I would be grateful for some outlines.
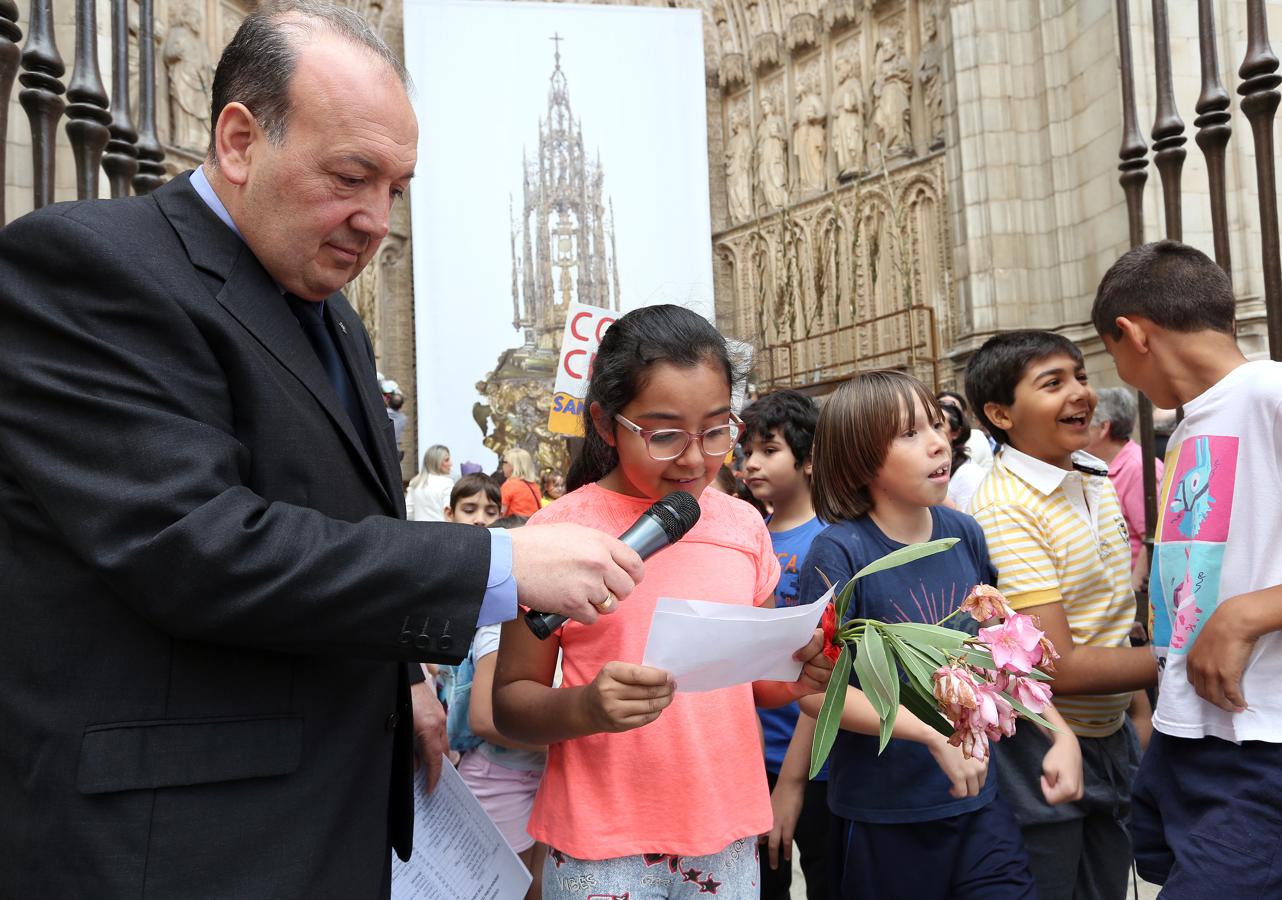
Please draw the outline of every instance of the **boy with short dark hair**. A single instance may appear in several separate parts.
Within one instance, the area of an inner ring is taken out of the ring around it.
[[[815,536],[826,527],[815,515],[810,497],[811,447],[819,409],[812,399],[796,391],[783,390],[759,398],[743,412],[743,482],[756,500],[770,504],[772,512],[766,523],[782,570],[773,601],[776,606],[797,606],[798,572]],[[797,840],[809,899],[827,898],[825,855],[829,817],[826,793],[826,769],[814,782],[805,779],[816,720],[801,714],[797,703],[778,708],[758,710],[765,740],[765,759],[775,813],[775,826],[768,839],[767,853],[761,856],[762,900],[788,900],[791,884],[791,843]]]
[[[973,408],[1001,446],[992,471],[973,496],[969,509],[982,526],[998,576],[998,586],[1016,611],[1040,616],[1041,625],[1061,655],[1055,677],[1055,705],[1079,739],[1083,761],[1084,795],[1082,800],[1053,807],[1045,802],[1039,783],[1041,761],[1050,744],[1038,728],[1024,728],[1000,745],[999,786],[1020,824],[1041,898],[1123,898],[1131,863],[1131,843],[1127,827],[1131,785],[1140,751],[1125,714],[1132,692],[1155,683],[1157,670],[1148,651],[1128,645],[1136,608],[1130,581],[1130,549],[1125,523],[1104,463],[1084,453],[1096,400],[1079,349],[1063,336],[1041,331],[1020,331],[993,336],[973,357],[966,371],[966,389]]]
[[[1162,482],[1150,581],[1151,635],[1162,669],[1153,736],[1135,785],[1135,850],[1138,871],[1172,897],[1282,897],[1282,867],[1274,863],[1282,843],[1282,591],[1282,515],[1282,362],[1246,360],[1235,342],[1235,301],[1228,276],[1203,253],[1172,240],[1131,249],[1106,272],[1097,292],[1091,318],[1122,378],[1163,408],[1183,407],[1184,417],[1170,437]]]
[[[490,478],[480,473],[463,475],[455,484],[450,495],[449,505],[444,508],[445,521],[489,527],[499,519],[501,510],[501,500],[499,486]]]

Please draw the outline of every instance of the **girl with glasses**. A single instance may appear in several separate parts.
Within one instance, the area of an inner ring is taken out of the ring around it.
[[[632,311],[613,324],[601,340],[584,406],[585,446],[566,479],[571,492],[533,517],[528,526],[568,520],[620,535],[657,499],[684,490],[701,502],[701,520],[682,539],[647,561],[644,580],[615,613],[588,627],[571,621],[549,640],[539,642],[519,619],[504,625],[495,679],[494,713],[497,727],[512,740],[549,746],[548,764],[530,818],[530,834],[550,848],[543,875],[543,897],[554,900],[591,894],[647,900],[715,893],[744,899],[758,896],[756,837],[771,828],[772,816],[753,704],[775,707],[824,688],[832,666],[822,657],[820,632],[797,655],[807,661],[796,683],[761,682],[706,692],[677,694],[669,673],[639,664],[659,596],[718,601],[738,605],[761,604],[771,596],[780,571],[763,521],[749,505],[708,488],[738,436],[739,422],[731,411],[731,388],[736,376],[724,340],[704,318],[677,306],[652,306]],[[558,650],[563,654],[563,683],[552,688]]]

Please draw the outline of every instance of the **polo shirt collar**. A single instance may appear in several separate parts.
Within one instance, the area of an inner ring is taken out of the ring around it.
[[[1070,472],[1024,453],[1009,445],[1005,445],[1000,450],[999,457],[1006,469],[1045,496],[1049,496],[1059,488]],[[1076,471],[1085,471],[1088,475],[1097,472],[1107,473],[1109,467],[1103,461],[1084,451],[1076,451],[1071,455]]]

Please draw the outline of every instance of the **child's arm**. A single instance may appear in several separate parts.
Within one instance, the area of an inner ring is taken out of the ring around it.
[[[823,654],[823,633],[821,629],[815,629],[809,642],[794,654],[794,658],[803,662],[801,674],[795,682],[767,681],[753,681],[754,702],[758,707],[773,708],[791,703],[802,697],[825,691],[833,670],[834,663]]]
[[[542,752],[546,752],[547,746],[522,743],[506,737],[495,727],[493,713],[494,675],[498,651],[487,654],[476,660],[473,677],[469,706],[469,725],[473,733],[487,742],[510,749]]]
[[[798,718],[771,797],[773,813],[773,826],[767,838],[767,848],[770,868],[778,869],[780,848],[786,865],[790,862],[794,831],[802,809],[813,740],[817,724],[815,718],[803,712]]]
[[[1282,584],[1268,588],[1233,597],[1221,602],[1202,627],[1187,657],[1187,678],[1201,698],[1229,712],[1242,712],[1248,705],[1241,689],[1241,679],[1256,641],[1265,634],[1282,630]]]
[[[554,638],[541,641],[532,634],[520,618],[504,623],[494,678],[494,720],[498,730],[512,740],[533,745],[544,745],[597,733],[626,731],[650,723],[672,702],[675,684],[668,673],[655,668],[619,662],[608,662],[591,684],[577,687],[551,688],[560,641]]]
[[[900,706],[892,731],[892,737],[913,741],[925,745],[951,783],[949,794],[958,799],[977,795],[985,782],[988,768],[987,762],[965,758],[960,748],[952,746],[946,737],[924,723],[908,710]],[[880,730],[880,720],[870,701],[861,690],[851,686],[847,689],[840,724],[841,729],[868,735],[878,735]],[[822,704],[822,697],[811,696],[801,699],[800,704],[807,716],[817,716]]]
[[[1152,707],[1146,691],[1137,691],[1133,693],[1127,713],[1136,732],[1142,754],[1146,751],[1150,741],[1153,729],[1152,720]]]
[[[1083,796],[1083,778],[1082,761],[1079,742],[1063,718],[1053,706],[1047,706],[1042,715],[1060,731],[1052,731],[1038,726],[1051,742],[1051,747],[1043,757],[1041,783],[1043,795],[1049,805],[1075,801]],[[1032,723],[1025,721],[1016,727],[1028,727]]]
[[[1157,664],[1150,647],[1102,647],[1075,645],[1062,603],[1054,602],[1019,610],[1023,614],[1039,616],[1041,628],[1061,656],[1055,663],[1053,687],[1056,694],[1100,694],[1130,692],[1154,685],[1157,680]]]

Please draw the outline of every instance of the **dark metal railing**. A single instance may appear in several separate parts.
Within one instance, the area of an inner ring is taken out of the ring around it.
[[[32,207],[37,209],[54,201],[56,185],[56,140],[59,121],[66,115],[65,129],[72,149],[77,197],[83,199],[98,197],[100,170],[107,172],[113,197],[153,190],[164,181],[164,151],[156,135],[154,0],[141,0],[138,32],[140,129],[136,133],[129,109],[129,35],[126,0],[111,0],[111,98],[104,87],[97,51],[98,33],[94,0],[75,0],[75,46],[72,76],[65,86],[62,79],[67,70],[55,42],[53,0],[30,0],[25,44],[16,0],[0,0],[0,173],[4,172],[10,94],[16,79],[21,86],[18,98],[30,122],[32,157]],[[0,176],[0,226],[5,222],[5,184]]]
[[[1269,45],[1264,0],[1247,0],[1248,46],[1239,71],[1241,106],[1254,134],[1256,175],[1260,214],[1265,305],[1270,356],[1282,360],[1282,268],[1279,255],[1276,170],[1272,129],[1279,99],[1278,59]],[[1229,94],[1220,78],[1213,0],[1198,0],[1201,92],[1195,106],[1196,142],[1206,160],[1215,260],[1232,278],[1226,194],[1226,149],[1232,134]],[[1184,126],[1174,103],[1166,0],[1152,0],[1155,84],[1155,122],[1151,133],[1155,164],[1162,182],[1165,237],[1182,240],[1181,171],[1186,154]],[[1134,68],[1128,0],[1116,0],[1121,75],[1123,140],[1119,152],[1120,183],[1126,199],[1131,246],[1144,243],[1143,193],[1147,175],[1147,150],[1136,119]],[[1141,394],[1139,412],[1142,448],[1144,452],[1145,544],[1151,552],[1157,515],[1152,404]]]

